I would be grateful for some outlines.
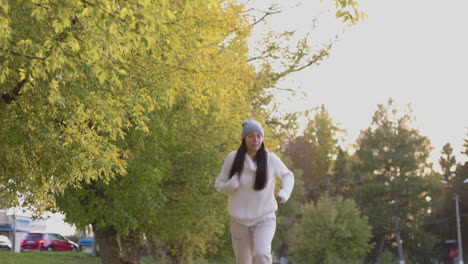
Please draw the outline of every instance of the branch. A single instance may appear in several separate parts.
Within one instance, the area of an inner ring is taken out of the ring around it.
[[[7,49],[2,49],[13,54],[14,55],[21,56],[29,59],[33,59],[44,60],[48,58],[44,57],[40,57],[34,56],[23,54]]]
[[[259,59],[265,58],[264,54],[265,55],[269,53],[273,50],[275,50],[275,47],[271,45],[270,44],[266,50],[265,50],[259,55],[255,57],[250,58],[248,61],[249,62]]]
[[[323,60],[324,57],[329,55],[328,50],[328,49],[324,50],[321,50],[319,54],[318,55],[314,55],[308,62],[301,66],[296,64],[300,63],[297,61],[286,70],[282,72],[274,74],[277,75],[271,79],[274,83],[275,82],[287,75],[291,73],[300,71],[312,65],[316,64],[320,61]]]
[[[252,11],[255,11],[260,12],[265,14],[260,18],[261,19],[256,20],[255,16],[251,15],[253,16],[255,20],[253,24],[251,25],[252,27],[256,25],[264,20],[269,16],[271,16],[282,12],[285,10],[278,9],[277,10],[276,5],[271,5],[268,9],[267,11],[260,10],[252,8],[245,11],[245,13],[248,13]],[[301,5],[303,3],[299,3],[295,5],[297,6],[296,7]]]
[[[283,11],[281,10],[274,10],[276,9],[272,6],[270,6],[268,10],[268,11],[255,10],[257,11],[263,12],[264,14],[261,18],[255,21],[252,25],[252,27],[266,19],[269,16],[280,13]],[[248,11],[250,11],[255,9],[252,9]]]
[[[116,18],[116,16],[108,11],[103,7],[96,3],[94,4],[89,2],[85,0],[81,0],[81,2],[88,5],[93,7],[97,7],[106,14],[110,15],[111,17]]]
[[[167,195],[165,197],[171,202],[179,203],[181,201],[176,199],[175,199]]]
[[[94,7],[96,5],[85,0],[81,0],[82,3],[83,1],[83,3]]]
[[[292,93],[296,92],[292,89],[290,88],[284,88],[276,87],[276,86],[269,89],[274,89],[278,90],[287,91]]]
[[[14,89],[9,93],[4,92],[1,97],[5,103],[10,104],[11,102],[16,100],[17,96],[19,96],[21,88],[23,87],[26,82],[27,78],[25,78],[25,79],[18,83]]]

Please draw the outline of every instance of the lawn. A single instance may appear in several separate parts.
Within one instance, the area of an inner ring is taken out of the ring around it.
[[[94,257],[89,254],[85,253],[67,252],[25,252],[21,253],[7,252],[0,252],[0,264],[35,264],[39,263],[56,264],[100,264],[100,257]]]
[[[100,257],[94,257],[87,253],[67,252],[50,252],[46,251],[40,252],[25,252],[21,253],[9,252],[0,252],[0,264],[36,264],[40,263],[51,264],[101,264]],[[142,257],[140,263],[143,264],[149,264],[154,263],[150,257]]]

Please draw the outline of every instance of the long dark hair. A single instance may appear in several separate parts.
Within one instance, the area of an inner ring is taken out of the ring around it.
[[[263,189],[266,185],[267,179],[267,153],[263,141],[259,149],[256,153],[255,158],[257,166],[256,176],[255,181],[253,188],[254,190],[259,191]],[[231,167],[229,179],[237,173],[241,174],[243,168],[245,156],[247,153],[247,147],[245,141],[245,137],[244,137],[240,146],[237,151],[232,167]]]

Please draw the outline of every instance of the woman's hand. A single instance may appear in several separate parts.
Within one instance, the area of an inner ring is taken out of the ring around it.
[[[279,195],[276,195],[276,198],[278,202],[284,202],[285,201],[283,197]]]

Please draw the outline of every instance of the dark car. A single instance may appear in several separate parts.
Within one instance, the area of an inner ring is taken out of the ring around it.
[[[25,239],[21,243],[21,251],[78,251],[78,245],[62,236],[60,234],[52,233],[33,232],[28,234]]]

